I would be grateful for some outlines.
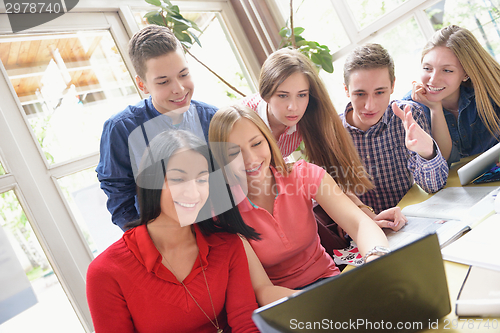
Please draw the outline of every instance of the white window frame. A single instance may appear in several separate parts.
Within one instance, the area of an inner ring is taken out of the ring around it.
[[[98,163],[99,154],[95,153],[66,162],[50,165],[47,161],[31,129],[27,118],[12,86],[4,66],[0,62],[0,159],[7,174],[0,176],[0,192],[14,190],[50,263],[69,299],[86,332],[92,332],[93,328],[85,292],[85,281],[87,268],[93,256],[59,187],[57,179],[94,166]],[[56,33],[71,30],[109,30],[133,78],[135,73],[127,54],[127,47],[129,39],[138,28],[132,13],[131,6],[144,6],[144,1],[112,1],[81,0],[71,12],[45,24],[24,31],[21,33],[36,33],[41,32]],[[255,88],[260,68],[259,64],[230,4],[230,1],[216,1],[188,1],[178,2],[182,11],[214,11],[223,18],[224,27],[231,36],[247,69]],[[12,34],[4,5],[0,3],[0,34]]]
[[[431,22],[424,11],[441,0],[408,0],[360,30],[348,6],[348,0],[329,0],[336,11],[346,33],[351,43],[343,47],[336,51],[332,55],[334,61],[346,55],[357,46],[368,42],[378,34],[381,34],[389,30],[413,16],[414,16],[426,40],[430,38],[434,32]],[[273,15],[278,22],[285,22],[289,15],[289,10],[282,9],[274,0],[267,0],[271,9]]]

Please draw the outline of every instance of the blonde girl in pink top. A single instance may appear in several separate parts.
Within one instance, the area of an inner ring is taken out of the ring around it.
[[[274,285],[298,289],[324,278],[338,274],[339,270],[321,245],[312,208],[312,199],[316,200],[322,207],[356,242],[362,257],[376,246],[388,246],[384,232],[346,196],[331,176],[318,166],[302,161],[298,162],[293,165],[286,165],[271,132],[257,113],[245,106],[235,105],[218,110],[212,119],[209,132],[209,139],[212,150],[219,165],[223,165],[228,182],[233,185],[236,180],[248,195],[237,205],[245,222],[260,234],[261,240],[249,242]],[[369,255],[368,261],[377,257]]]

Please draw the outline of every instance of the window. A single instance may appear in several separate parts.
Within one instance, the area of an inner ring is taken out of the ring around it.
[[[301,1],[294,1],[294,27],[302,27],[306,29],[301,35],[306,39],[316,41],[321,44],[329,47],[330,51],[335,52],[341,48],[349,45],[349,39],[341,22],[331,2],[323,0],[305,0]],[[290,1],[286,0],[279,0],[278,3],[288,25],[289,25],[290,5]]]
[[[387,49],[395,61],[396,79],[395,89],[392,99],[401,99],[411,88],[411,81],[419,79],[421,50],[434,31],[450,24],[460,25],[472,31],[486,49],[500,60],[500,0],[473,0],[441,1],[437,3],[433,1],[407,0],[332,0],[326,1],[304,0],[294,2],[294,26],[301,26],[306,29],[303,35],[307,38],[328,45],[334,58],[334,74],[329,74],[321,70],[320,74],[327,87],[337,111],[342,114],[349,100],[345,95],[343,84],[343,67],[346,55],[356,46],[369,42],[379,43]],[[290,0],[275,0],[283,21],[288,22],[290,7]]]
[[[25,114],[48,163],[53,165],[98,152],[103,123],[110,115],[141,99],[109,31],[93,31],[79,31],[61,34],[43,34],[0,37],[0,57],[18,97]]]
[[[56,180],[63,194],[93,254],[96,256],[121,237],[123,233],[119,228],[112,223],[111,216],[106,207],[107,196],[100,188],[99,184],[95,171],[95,166],[63,177]]]
[[[103,123],[111,114],[140,99],[139,95],[122,55],[129,38],[117,13],[68,13],[52,21],[20,34],[0,34],[0,58],[5,71],[1,70],[0,91],[0,158],[9,173],[0,177],[0,191],[7,207],[1,211],[8,226],[19,220],[23,222],[22,229],[31,228],[29,239],[40,263],[29,275],[35,277],[31,283],[38,299],[38,304],[18,313],[5,323],[11,332],[27,331],[50,332],[92,332],[92,324],[85,294],[85,273],[89,263],[99,251],[98,241],[92,237],[88,221],[81,217],[87,211],[93,212],[96,220],[102,224],[101,234],[107,235],[109,227],[121,235],[120,229],[112,224],[102,203],[102,192],[96,185],[97,181],[95,171],[99,156],[98,150]],[[93,189],[92,195],[97,201],[86,201],[84,209],[78,204],[84,201],[79,194],[89,187]],[[0,14],[0,31],[6,31],[7,14]],[[19,248],[20,238],[14,238],[12,248]],[[51,286],[38,292],[38,284]],[[8,288],[15,285],[9,280],[4,286]],[[99,220],[102,210],[107,221]]]
[[[2,282],[0,297],[0,307],[3,311],[0,315],[0,331],[4,333],[27,332],[40,332],[41,328],[50,327],[51,332],[65,333],[70,332],[81,333],[85,332],[48,260],[13,190],[0,193],[0,259],[0,270],[4,272],[0,278]]]
[[[443,0],[425,10],[435,30],[438,30],[443,27],[453,24],[466,28],[472,32],[483,46],[491,54],[498,60],[500,60],[500,1],[496,0],[457,0],[452,2]]]
[[[103,3],[98,12],[86,2],[79,9],[91,8],[88,12],[70,12],[38,27],[15,34],[10,33],[9,21],[6,14],[0,14],[0,58],[3,68],[0,73],[0,208],[3,200],[9,208],[2,209],[1,230],[12,221],[11,215],[20,214],[25,226],[31,228],[31,239],[43,263],[30,276],[40,275],[30,283],[26,277],[27,284],[50,284],[52,291],[49,304],[43,303],[40,296],[37,305],[22,309],[0,327],[1,332],[35,331],[40,332],[92,332],[92,324],[85,294],[85,273],[91,260],[122,235],[121,230],[112,224],[110,216],[105,206],[106,196],[100,188],[94,171],[99,159],[99,141],[104,121],[112,114],[121,111],[128,105],[137,103],[141,97],[132,77],[133,70],[126,54],[131,31],[138,28],[128,7],[122,7],[119,16],[117,0],[108,8],[110,2]],[[249,77],[255,77],[255,57],[237,49],[251,50],[228,4],[218,1],[199,2],[193,15],[199,15],[204,32],[201,38],[204,48],[191,51],[204,62],[205,53],[216,54],[214,69],[246,93],[256,90]],[[200,74],[196,98],[221,106],[234,98],[211,74]],[[9,235],[9,247],[19,249],[18,240],[12,241]],[[242,60],[254,67],[250,75]],[[58,316],[57,320],[44,314],[46,310]],[[9,289],[14,285],[10,281],[1,285]],[[230,36],[240,36],[243,41],[234,41]],[[225,100],[212,98],[219,95],[226,96]],[[223,54],[234,54],[234,58],[220,55]],[[15,265],[22,266],[16,256]],[[44,311],[34,314],[36,307]],[[65,326],[63,331],[59,329],[58,323]],[[36,329],[28,325],[39,323]],[[195,69],[196,74],[206,69]],[[47,317],[39,320],[30,320],[39,317]],[[27,276],[21,268],[21,276]],[[57,301],[57,310],[52,306]],[[0,247],[6,243],[1,239]],[[221,43],[221,36],[227,42]]]
[[[375,36],[371,42],[377,43],[383,45],[388,51],[393,58],[395,63],[395,75],[396,79],[394,92],[392,96],[393,99],[401,99],[412,87],[411,81],[419,79],[420,73],[420,66],[421,50],[426,41],[414,17],[413,16],[394,27],[384,33]],[[401,47],[401,40],[404,40],[411,36],[412,42],[405,47]]]
[[[181,11],[181,15],[197,23],[203,33],[193,31],[199,39],[202,47],[195,43],[189,51],[199,60],[245,95],[251,94],[255,91],[255,87],[245,67],[241,58],[220,14],[216,12],[201,12]],[[199,62],[189,55],[186,55],[195,86],[193,99],[202,101],[219,107],[228,104],[243,97],[225,84]],[[134,16],[138,25],[142,28],[149,23],[143,17],[150,10],[135,10]]]
[[[398,6],[407,0],[380,0],[376,1],[370,0],[350,0],[347,2],[359,28],[363,28],[372,23],[384,15],[388,13]]]

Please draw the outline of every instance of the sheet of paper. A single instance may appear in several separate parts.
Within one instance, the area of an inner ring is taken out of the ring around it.
[[[495,214],[479,224],[466,234],[446,247],[442,249],[443,259],[469,265],[474,265],[491,269],[500,270],[500,244],[499,240],[500,230],[500,214]]]
[[[468,187],[451,187],[443,189],[430,198],[420,203],[403,208],[403,213],[407,216],[411,216],[458,220],[471,219],[471,220],[480,218],[483,213],[488,214],[495,209],[492,203],[489,211],[473,209],[472,207],[488,195],[494,196],[499,188],[496,186],[470,186]],[[469,214],[469,211],[474,212]]]
[[[403,228],[396,232],[389,229],[384,230],[387,236],[389,243],[390,249],[396,249],[431,233],[437,233],[440,245],[444,244],[451,239],[458,233],[468,226],[466,221],[430,218],[414,217],[408,217],[408,222]]]

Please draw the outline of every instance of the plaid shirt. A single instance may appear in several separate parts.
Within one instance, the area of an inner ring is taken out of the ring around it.
[[[406,101],[392,101],[380,121],[365,132],[351,125],[346,122],[345,115],[353,110],[351,103],[347,105],[345,113],[341,115],[344,126],[350,134],[367,171],[372,178],[375,188],[360,196],[361,201],[374,208],[376,213],[395,206],[413,185],[414,181],[427,193],[432,193],[441,189],[446,183],[449,169],[446,162],[435,142],[436,156],[428,161],[416,153],[407,149],[405,143],[405,131],[403,123],[393,112],[391,106],[395,102],[403,109],[405,104],[410,104],[413,117],[417,123],[429,134],[430,128],[422,109],[415,103]]]
[[[277,142],[281,153],[284,158],[288,156],[296,150],[299,146],[302,140],[302,137],[298,131],[298,124],[291,127],[287,127],[283,133],[279,137]],[[267,103],[261,98],[259,94],[255,94],[241,100],[241,104],[249,107],[258,113],[259,115],[264,121],[269,128],[270,127],[267,115]]]

